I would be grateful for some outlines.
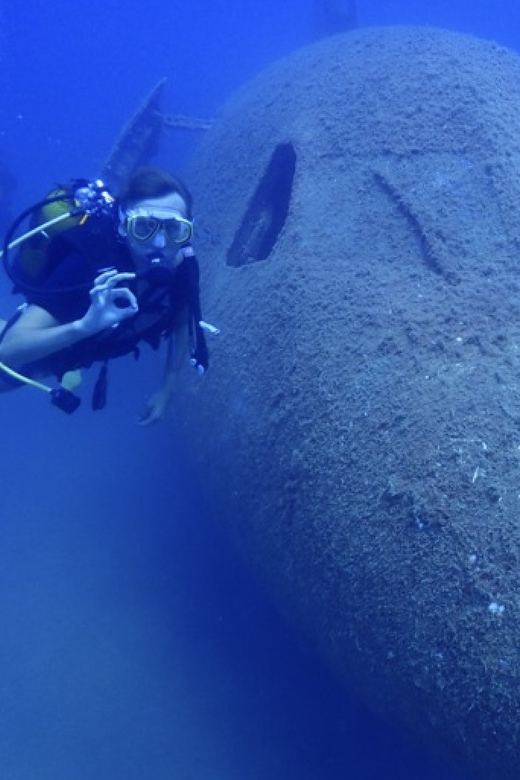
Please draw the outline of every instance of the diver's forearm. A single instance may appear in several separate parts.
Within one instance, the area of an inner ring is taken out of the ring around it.
[[[185,361],[188,352],[189,342],[189,328],[187,323],[182,326],[170,336],[168,341],[163,384],[162,389],[169,394],[173,393],[176,387],[179,373]]]
[[[14,368],[18,366],[45,358],[50,355],[72,346],[88,335],[85,331],[82,320],[78,320],[73,322],[45,328],[19,327],[15,326],[9,330],[0,344],[0,361]]]

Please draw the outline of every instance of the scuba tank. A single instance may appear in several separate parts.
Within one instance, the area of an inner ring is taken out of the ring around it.
[[[88,219],[110,214],[115,204],[115,199],[106,188],[101,180],[90,181],[83,179],[73,180],[69,187],[58,187],[52,191],[43,199],[22,212],[12,224],[5,237],[3,249],[0,256],[7,274],[13,283],[15,292],[28,292],[38,290],[47,273],[48,251],[51,240],[61,232],[85,223]],[[0,362],[0,371],[16,382],[32,386],[49,394],[51,403],[67,413],[71,413],[79,407],[80,399],[69,388],[62,384],[54,388],[25,376]],[[29,219],[28,229],[15,238],[21,227]],[[20,248],[15,261],[12,253],[15,248]]]
[[[3,250],[0,254],[6,272],[13,283],[17,292],[26,292],[38,290],[40,282],[45,278],[49,244],[56,235],[75,226],[85,224],[88,218],[110,214],[115,205],[115,199],[106,188],[101,180],[91,181],[77,178],[67,187],[59,186],[48,194],[45,199],[36,203],[21,213],[8,230],[4,240]],[[15,238],[16,234],[25,221],[29,220],[28,230]],[[11,250],[20,247],[15,261]]]

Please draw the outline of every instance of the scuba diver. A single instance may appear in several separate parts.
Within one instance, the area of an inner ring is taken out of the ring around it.
[[[93,409],[101,409],[105,403],[108,360],[126,354],[138,354],[141,341],[156,349],[166,340],[166,365],[163,386],[150,397],[139,421],[143,426],[163,418],[174,391],[178,372],[189,352],[192,364],[202,373],[208,368],[208,351],[203,330],[218,331],[202,320],[199,292],[199,268],[191,242],[193,230],[191,193],[180,180],[160,168],[144,167],[133,172],[118,199],[113,198],[101,182],[76,181],[71,188],[61,188],[22,214],[7,234],[3,254],[4,266],[14,283],[14,292],[21,292],[27,301],[8,322],[0,322],[0,381],[4,389],[30,384],[50,393],[52,403],[70,413],[78,406],[79,398],[72,392],[77,370],[101,361],[101,369],[92,400]],[[38,379],[53,375],[62,383],[57,389],[41,383]],[[28,217],[30,230],[17,238],[13,238]],[[13,258],[13,248],[20,248]]]

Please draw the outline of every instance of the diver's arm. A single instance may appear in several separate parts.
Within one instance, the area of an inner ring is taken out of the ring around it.
[[[81,321],[61,324],[46,310],[35,305],[29,305],[15,324],[8,330],[0,344],[0,361],[14,368],[46,357],[61,350],[71,346],[86,336],[82,333]]]
[[[176,386],[179,372],[185,363],[188,352],[189,342],[189,323],[187,317],[168,339],[164,377],[164,381],[162,389],[166,394],[172,395]]]
[[[134,316],[138,309],[137,301],[130,289],[117,287],[117,284],[130,278],[134,278],[134,274],[120,273],[110,270],[97,277],[90,292],[91,304],[84,316],[69,323],[61,323],[45,309],[34,304],[29,304],[18,320],[6,333],[0,344],[0,360],[12,368],[41,359],[72,346],[83,339],[116,325],[129,317]],[[117,304],[122,300],[127,302],[126,308]]]
[[[177,386],[179,372],[184,364],[187,356],[189,345],[189,323],[186,311],[186,316],[172,334],[168,337],[164,378],[161,388],[152,395],[148,400],[145,408],[139,419],[139,425],[148,425],[163,418]]]

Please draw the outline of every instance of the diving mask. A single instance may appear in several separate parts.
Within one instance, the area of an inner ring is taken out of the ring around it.
[[[172,243],[180,245],[188,243],[191,239],[193,232],[193,223],[189,220],[181,217],[170,210],[162,210],[154,209],[153,212],[146,209],[134,209],[127,212],[125,222],[128,235],[137,241],[143,243],[151,241],[159,231],[163,230],[168,240]]]

